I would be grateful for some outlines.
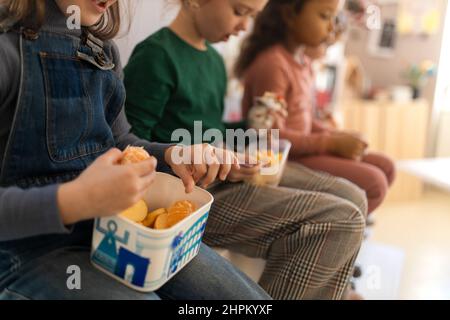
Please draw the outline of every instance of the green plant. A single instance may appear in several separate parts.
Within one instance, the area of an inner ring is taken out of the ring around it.
[[[424,60],[421,64],[413,64],[405,71],[404,76],[407,80],[410,86],[416,89],[420,89],[424,87],[428,82],[428,80],[436,75],[436,70],[437,70],[436,66],[432,61],[428,60]]]

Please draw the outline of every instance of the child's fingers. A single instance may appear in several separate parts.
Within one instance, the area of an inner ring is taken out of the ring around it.
[[[232,168],[237,169],[235,170],[240,170],[241,168],[239,161],[239,160],[238,156],[234,153],[232,153]]]
[[[139,189],[145,192],[153,183],[155,179],[156,175],[156,171],[155,171],[150,174],[146,176],[141,178],[140,181],[141,188]]]
[[[215,181],[218,175],[220,169],[220,165],[217,161],[217,163],[212,164],[208,167],[208,171],[205,178],[204,178],[202,182],[202,186],[203,188],[207,188],[209,185]]]
[[[256,157],[249,155],[248,155],[247,159],[247,163],[248,163],[254,166],[257,166],[261,164],[261,160],[260,162]]]
[[[146,176],[154,172],[155,172],[157,166],[157,162],[156,158],[152,157],[150,159],[134,164],[130,164],[136,171],[139,176],[142,177]]]
[[[221,181],[225,181],[229,174],[231,170],[232,166],[233,165],[227,162],[228,163],[225,163],[220,166],[219,177]]]
[[[196,183],[197,183],[207,174],[208,170],[206,164],[194,164],[193,169],[193,178],[195,182]]]
[[[106,164],[118,164],[118,162],[122,159],[123,155],[121,151],[120,150],[116,148],[112,148],[104,154],[98,158],[98,161],[100,161]]]
[[[225,181],[227,177],[231,170],[231,168],[234,164],[239,162],[234,152],[229,151],[224,149],[221,149],[217,155],[221,165],[220,168],[219,174],[219,178],[221,181]]]
[[[239,171],[240,174],[244,176],[251,177],[249,176],[253,176],[256,174],[260,171],[261,167],[260,165],[255,165],[257,166],[249,167],[241,167],[241,169]]]
[[[185,192],[190,194],[193,190],[195,186],[195,182],[192,175],[191,170],[189,170],[187,166],[183,165],[181,165],[174,168],[175,175],[176,174],[181,179],[185,187]]]
[[[239,170],[239,159],[236,154],[237,153],[224,149],[219,149],[216,153],[217,157],[219,161],[222,165],[226,165],[225,170],[227,170],[228,166],[232,166],[237,170]],[[225,174],[228,175],[228,173]],[[226,175],[225,178],[226,180]]]

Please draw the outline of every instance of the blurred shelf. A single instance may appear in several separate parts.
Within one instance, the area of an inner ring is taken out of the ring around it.
[[[369,101],[357,99],[347,100],[342,104],[342,112],[344,129],[357,131],[363,133],[370,145],[370,151],[383,152],[397,161],[404,160],[419,159],[423,159],[425,155],[428,125],[429,119],[429,105],[427,101],[422,99],[415,100],[408,103],[398,103],[391,101]],[[404,172],[398,172],[397,178],[388,196],[388,200],[393,200],[406,201],[420,198],[423,192],[423,182],[417,177]]]

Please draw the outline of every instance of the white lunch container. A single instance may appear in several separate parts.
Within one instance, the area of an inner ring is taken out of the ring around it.
[[[213,202],[213,196],[203,189],[196,187],[191,194],[186,194],[184,186],[180,179],[164,173],[157,173],[155,180],[147,192],[144,198],[150,212],[159,208],[167,208],[177,201],[188,200],[196,204],[198,210],[169,229],[161,230],[150,229],[120,216],[96,219],[93,234],[91,257],[91,261],[95,267],[131,288],[143,292],[153,292],[162,286],[185,266],[198,254],[203,234],[205,229],[209,211]]]
[[[255,175],[251,181],[248,181],[252,184],[259,185],[278,186],[282,178],[284,170],[288,160],[290,150],[292,145],[290,141],[286,140],[280,139],[278,145],[274,145],[274,149],[273,147],[271,151],[280,152],[282,156],[281,160],[275,165],[268,168],[263,168],[259,174]]]

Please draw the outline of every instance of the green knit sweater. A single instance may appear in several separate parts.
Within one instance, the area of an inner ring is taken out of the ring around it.
[[[199,51],[184,41],[168,28],[163,28],[145,40],[136,47],[125,70],[125,84],[127,92],[126,111],[128,119],[133,127],[133,132],[140,137],[148,140],[168,143],[177,141],[171,141],[172,132],[177,129],[187,129],[193,136],[194,130],[194,121],[202,121],[203,131],[214,128],[224,132],[227,126],[222,121],[227,83],[226,71],[222,58],[214,48],[207,43],[207,51]],[[204,142],[197,139],[190,143],[199,143]]]

